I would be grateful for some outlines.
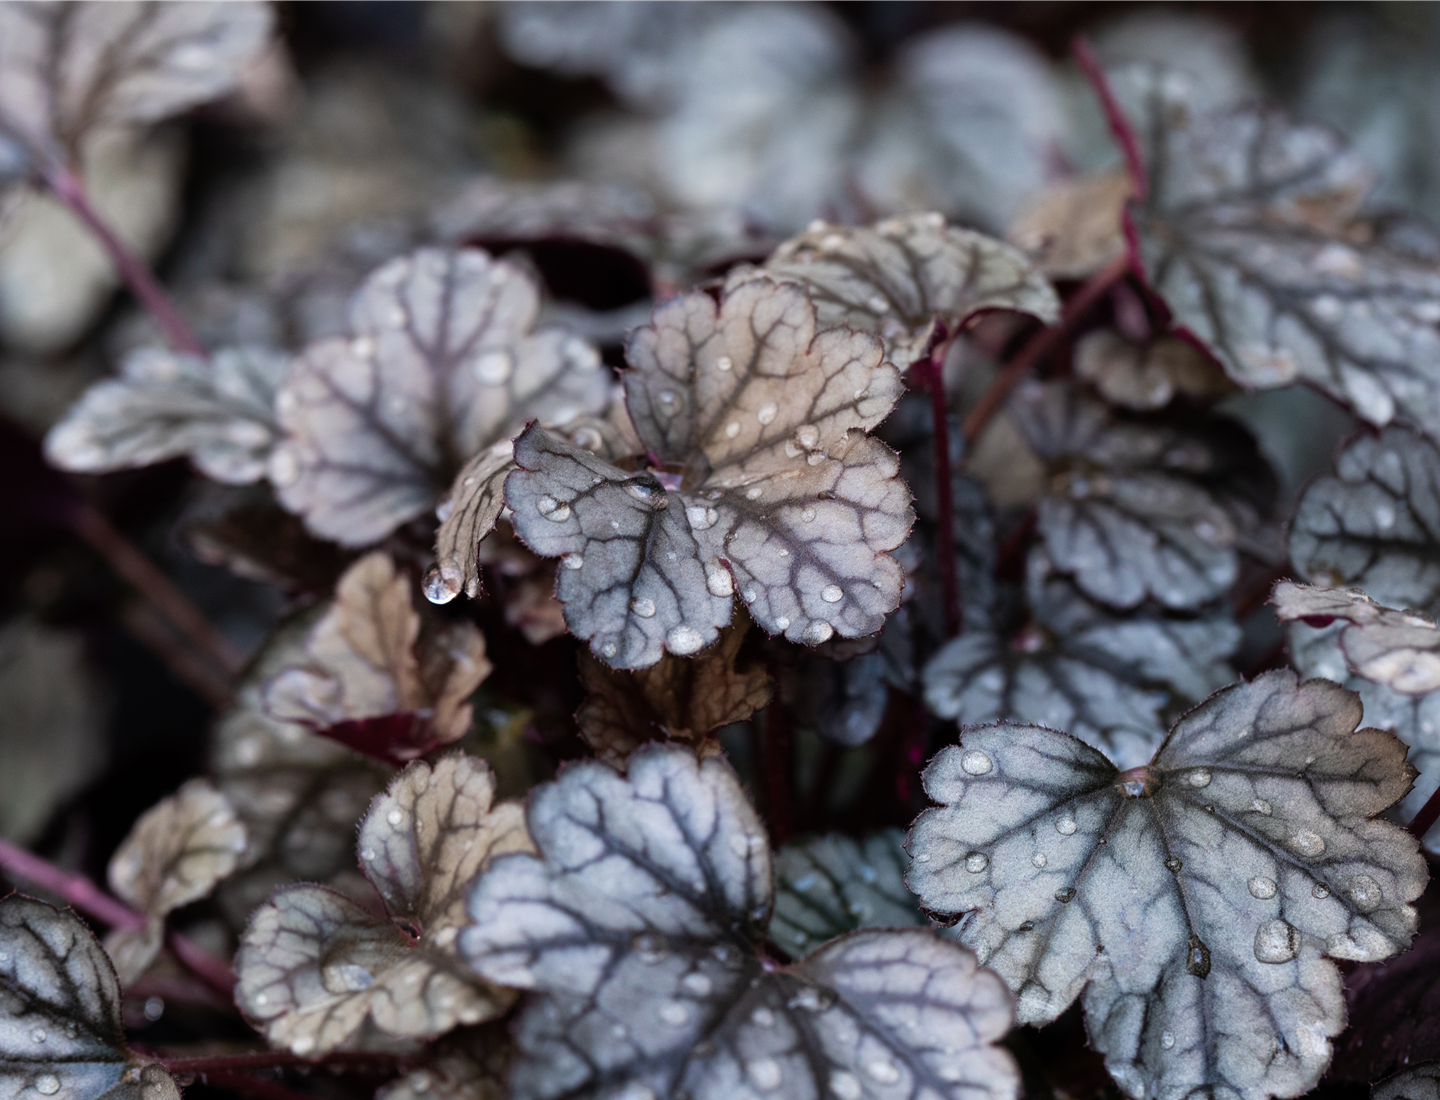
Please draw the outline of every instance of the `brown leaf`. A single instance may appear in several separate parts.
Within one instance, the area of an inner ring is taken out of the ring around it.
[[[1119,169],[1100,175],[1059,180],[1034,197],[1014,218],[1008,235],[1011,242],[1026,252],[1044,274],[1055,279],[1083,279],[1126,250],[1121,216],[1126,202],[1134,191],[1127,171]]]
[[[1078,376],[1093,385],[1109,403],[1137,410],[1158,409],[1168,404],[1177,395],[1199,399],[1214,398],[1235,392],[1237,388],[1210,359],[1190,342],[1168,335],[1145,343],[1132,342],[1116,332],[1106,329],[1089,334],[1076,345],[1075,370]]]
[[[763,666],[757,662],[736,665],[749,626],[744,619],[722,631],[718,642],[691,659],[667,654],[651,667],[630,672],[611,670],[584,650],[580,656],[580,675],[589,695],[575,716],[582,735],[601,759],[620,765],[638,745],[662,737],[689,743],[707,756],[719,750],[711,734],[725,725],[744,720],[768,703],[775,687]]]

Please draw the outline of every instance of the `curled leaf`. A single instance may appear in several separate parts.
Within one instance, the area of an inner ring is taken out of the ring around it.
[[[886,220],[872,228],[817,225],[778,247],[760,271],[740,270],[726,283],[730,289],[760,275],[805,287],[813,297],[820,327],[844,325],[882,335],[888,357],[904,368],[926,355],[938,322],[953,334],[972,314],[992,308],[1030,313],[1048,322],[1058,317],[1059,301],[1049,284],[1015,248],[978,233],[946,225],[941,214],[922,214]]]
[[[1282,623],[1300,619],[1314,626],[1325,626],[1337,618],[1351,624],[1339,633],[1340,646],[1351,673],[1406,695],[1425,695],[1440,688],[1440,630],[1433,621],[1419,615],[1382,606],[1357,589],[1341,590],[1316,588],[1286,581],[1276,584],[1271,600]]]
[[[858,929],[924,925],[916,898],[903,884],[907,860],[903,847],[904,833],[897,829],[887,829],[858,840],[834,834],[786,844],[777,855],[775,907],[769,930],[770,938],[795,958],[824,943]]]
[[[752,618],[766,630],[809,645],[875,632],[899,601],[902,573],[888,552],[903,543],[913,518],[894,452],[864,433],[887,414],[901,391],[899,375],[870,335],[835,329],[817,333],[816,310],[802,289],[753,278],[730,290],[719,307],[706,293],[684,295],[657,308],[652,324],[634,332],[628,346],[627,402],[639,437],[672,473],[629,473],[532,425],[516,442],[517,465],[504,490],[516,533],[536,554],[563,558],[556,589],[570,628],[613,668],[648,667],[666,650],[685,657],[711,644],[733,615],[733,594],[739,591]]]
[[[13,893],[0,901],[0,1089],[6,1097],[25,1097],[31,1093],[62,1100],[179,1100],[179,1089],[161,1065],[149,1065],[127,1048],[122,1021],[120,989],[109,959],[97,939],[74,914]]]
[[[333,338],[313,343],[296,362],[290,378],[277,395],[278,416],[287,437],[272,454],[269,471],[283,505],[301,514],[315,533],[355,547],[373,542],[431,507],[469,457],[510,440],[529,419],[562,425],[582,414],[602,411],[608,399],[609,383],[596,351],[585,342],[555,330],[533,331],[539,307],[538,290],[521,271],[478,250],[423,249],[382,265],[356,293],[350,305],[351,339]]]
[[[1414,776],[1398,739],[1377,729],[1360,730],[1357,696],[1333,684],[1276,671],[1219,692],[1180,720],[1149,764],[1121,772],[1102,755],[1062,732],[1012,725],[970,728],[959,745],[944,749],[923,773],[926,790],[940,805],[920,815],[906,843],[913,859],[906,880],[928,910],[970,914],[960,937],[1017,992],[1022,1022],[1052,1021],[1082,993],[1090,1038],[1124,1092],[1134,1097],[1205,1092],[1240,1098],[1298,1095],[1311,1089],[1331,1059],[1330,1039],[1345,1025],[1339,973],[1323,956],[1364,961],[1390,957],[1409,946],[1427,870],[1413,838],[1395,825],[1372,818],[1405,794]]]
[[[1077,376],[1093,385],[1107,401],[1130,409],[1143,410],[1159,409],[1167,405],[1177,396],[1199,399],[1215,398],[1231,392],[1234,388],[1208,357],[1191,343],[1173,336],[1163,336],[1142,344],[1132,342],[1113,330],[1103,329],[1086,335],[1076,346],[1074,367]]]
[[[501,1014],[511,1002],[506,993],[477,980],[455,961],[455,940],[465,920],[465,891],[479,869],[495,855],[531,849],[518,803],[493,804],[494,780],[485,763],[457,752],[432,766],[420,760],[409,765],[373,803],[362,825],[358,842],[361,868],[382,898],[390,920],[382,920],[337,892],[311,884],[285,888],[253,914],[236,957],[237,1001],[248,1016],[262,1025],[270,1041],[299,1055],[320,1054],[361,1041],[367,1020],[390,1036],[429,1037]]]
[[[206,780],[192,780],[141,816],[110,860],[108,878],[112,891],[150,919],[147,928],[132,930],[118,929],[105,941],[122,984],[127,986],[147,968],[161,945],[158,932],[167,913],[208,895],[218,882],[235,871],[249,847],[246,829],[226,797]]]
[[[46,454],[52,465],[79,472],[99,472],[148,465],[185,454],[207,476],[226,483],[241,484],[263,479],[278,430],[274,417],[275,394],[290,369],[290,356],[261,348],[225,348],[206,359],[156,348],[143,348],[126,357],[120,378],[95,384],[46,437]]]
[[[586,653],[580,655],[580,677],[588,693],[575,717],[580,733],[599,758],[620,768],[629,754],[645,742],[666,738],[689,743],[702,753],[719,750],[712,735],[723,726],[746,719],[767,704],[775,688],[763,665],[753,660],[740,665],[739,654],[749,628],[743,620],[723,630],[717,643],[689,661],[667,654],[653,666],[632,672],[612,670]]]
[[[1018,1083],[1010,1056],[991,1044],[1009,1027],[1010,1004],[999,982],[976,966],[971,954],[920,929],[856,933],[833,942],[791,967],[763,966],[755,948],[771,910],[770,858],[763,829],[732,771],[718,757],[699,762],[687,748],[653,745],[631,756],[628,778],[595,761],[575,765],[535,792],[526,815],[541,854],[498,859],[476,884],[468,906],[475,923],[462,934],[461,953],[479,972],[494,981],[537,991],[516,1025],[520,1055],[510,1082],[516,1100],[560,1096],[730,1096],[750,1089],[790,1096],[861,1096],[1013,1097]]]
[[[399,764],[461,737],[470,727],[474,712],[468,700],[491,669],[480,632],[468,621],[444,625],[421,636],[421,620],[412,603],[409,582],[386,554],[375,552],[357,561],[340,580],[335,602],[312,629],[305,643],[305,658],[275,676],[265,690],[266,706],[277,719],[302,723],[376,757]]]

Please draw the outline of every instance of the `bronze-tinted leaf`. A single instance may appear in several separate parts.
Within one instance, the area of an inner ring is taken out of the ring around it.
[[[1009,228],[1008,239],[1023,250],[1045,275],[1053,279],[1084,279],[1126,250],[1122,219],[1127,200],[1133,195],[1133,185],[1128,173],[1122,169],[1094,176],[1066,178],[1055,183],[1033,197],[1020,209]]]
[[[1402,694],[1424,696],[1440,688],[1440,630],[1433,621],[1419,615],[1382,606],[1357,589],[1324,589],[1287,582],[1278,582],[1270,599],[1281,622],[1304,620],[1308,625],[1323,627],[1338,619],[1351,624],[1340,632],[1339,643],[1350,672]]]
[[[1108,402],[1127,408],[1144,411],[1164,407],[1178,396],[1196,399],[1212,399],[1231,393],[1236,388],[1205,354],[1188,341],[1172,336],[1162,336],[1144,343],[1132,342],[1113,330],[1103,329],[1087,335],[1076,346],[1074,368],[1077,376],[1093,385]]]

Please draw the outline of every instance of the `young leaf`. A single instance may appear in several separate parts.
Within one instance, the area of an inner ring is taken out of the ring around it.
[[[270,1041],[299,1055],[320,1054],[360,1041],[367,1020],[390,1036],[429,1037],[502,1014],[512,999],[504,992],[474,979],[455,959],[455,938],[465,922],[464,893],[477,872],[493,856],[532,849],[517,802],[492,806],[495,781],[484,762],[457,752],[431,766],[420,760],[409,765],[373,803],[360,829],[358,845],[362,870],[383,899],[390,920],[381,920],[346,897],[322,886],[300,885],[283,889],[253,914],[236,957],[237,1004],[265,1030]]]
[[[1168,720],[1235,678],[1226,661],[1240,643],[1240,630],[1228,614],[1192,619],[1169,618],[1153,612],[1121,617],[1090,602],[1067,579],[1053,575],[1042,551],[1035,550],[1031,556],[1026,596],[1032,620],[1010,638],[982,629],[968,630],[942,647],[924,668],[925,702],[934,713],[969,727],[1002,719],[1061,729],[1109,755],[1120,767],[1136,767],[1149,759],[1164,735]]]
[[[1417,1065],[1376,1084],[1372,1092],[1372,1100],[1436,1100],[1440,1095],[1440,1062],[1431,1061]]]
[[[575,718],[581,735],[601,759],[622,769],[627,756],[645,742],[667,738],[688,743],[702,753],[719,750],[711,735],[725,725],[745,720],[768,703],[775,686],[760,662],[737,663],[749,626],[743,619],[721,631],[718,643],[689,661],[667,654],[651,667],[630,672],[612,670],[583,651],[579,656],[581,681],[588,693]]]
[[[928,910],[972,914],[960,936],[1017,992],[1021,1022],[1051,1021],[1082,993],[1090,1038],[1123,1091],[1134,1097],[1204,1092],[1248,1100],[1302,1094],[1314,1085],[1330,1059],[1330,1039],[1345,1025],[1339,974],[1322,956],[1369,961],[1404,951],[1415,931],[1414,901],[1428,876],[1414,838],[1388,822],[1371,819],[1406,793],[1414,776],[1398,739],[1377,729],[1358,730],[1360,701],[1337,685],[1279,670],[1219,692],[1180,720],[1149,764],[1120,773],[1104,756],[1066,734],[1031,726],[971,727],[960,746],[943,749],[923,773],[926,790],[941,805],[923,812],[906,841],[913,860],[906,880]]]
[[[1440,607],[1440,487],[1440,454],[1429,440],[1407,429],[1392,426],[1377,436],[1360,436],[1339,455],[1335,476],[1317,479],[1304,493],[1290,528],[1290,558],[1305,579],[1324,588],[1359,587],[1383,604],[1432,611]]]
[[[1117,607],[1130,608],[1151,596],[1168,609],[1186,610],[1212,600],[1229,588],[1237,576],[1236,541],[1258,525],[1273,483],[1250,435],[1233,422],[1217,419],[1186,423],[1124,419],[1074,385],[1033,383],[1018,388],[1009,405],[1031,446],[1048,463],[1049,487],[1039,506],[1039,528],[1048,555],[1059,570],[1071,573],[1086,595]]]
[[[242,70],[269,38],[273,17],[269,5],[249,0],[219,5],[118,3],[0,4],[0,134],[12,127],[27,145],[58,146],[73,163],[82,140],[97,129],[157,121],[224,93],[239,84]]]
[[[1359,590],[1322,589],[1286,581],[1276,585],[1270,601],[1282,623],[1300,619],[1314,626],[1325,626],[1337,618],[1351,624],[1339,633],[1339,642],[1350,672],[1405,695],[1426,695],[1440,688],[1440,629],[1430,619],[1379,605]]]
[[[46,437],[46,456],[54,466],[78,472],[102,472],[152,464],[186,454],[204,474],[222,483],[241,484],[263,479],[278,432],[274,416],[275,394],[290,370],[290,356],[261,348],[225,348],[207,360],[158,348],[143,348],[126,357],[120,378],[95,384]]]
[[[1108,402],[1127,408],[1144,411],[1163,408],[1178,395],[1201,400],[1220,397],[1236,389],[1207,356],[1191,343],[1174,336],[1163,336],[1142,344],[1131,342],[1114,330],[1102,329],[1086,335],[1076,345],[1074,368],[1077,376],[1093,385]]]
[[[562,425],[584,413],[599,413],[608,401],[609,378],[592,346],[556,330],[532,331],[539,307],[538,290],[519,270],[478,250],[423,249],[383,265],[357,291],[349,307],[353,338],[320,340],[304,351],[277,397],[278,416],[287,436],[271,456],[270,475],[283,504],[302,515],[315,533],[353,547],[372,543],[431,507],[467,459],[512,438],[531,418]]]
[[[104,943],[114,962],[122,985],[128,986],[148,968],[159,949],[165,916],[173,910],[209,895],[215,884],[235,871],[249,846],[245,827],[226,797],[206,780],[191,780],[140,817],[112,857],[107,872],[112,891],[150,919],[147,928],[114,930]]]
[[[1294,124],[1278,112],[1249,106],[1208,113],[1194,107],[1174,73],[1153,70],[1129,76],[1140,84],[1133,118],[1149,173],[1148,196],[1132,210],[1141,256],[1151,282],[1179,323],[1204,342],[1241,386],[1268,388],[1303,379],[1351,407],[1362,418],[1381,426],[1399,414],[1431,432],[1440,430],[1440,276],[1433,262],[1395,249],[1351,219],[1373,183],[1369,170],[1329,129]]]
[[[97,939],[75,915],[16,893],[0,900],[0,1095],[19,1098],[33,1093],[56,1100],[180,1100],[180,1091],[161,1065],[148,1065],[125,1046],[120,991],[111,963]]]
[[[526,815],[541,855],[499,858],[477,881],[468,906],[476,923],[461,934],[462,956],[489,980],[538,991],[516,1025],[520,1057],[510,1082],[516,1100],[563,1096],[736,1096],[779,1089],[784,1096],[1013,1097],[1018,1083],[1010,1055],[991,1045],[1009,1026],[1010,1002],[998,980],[975,966],[972,955],[922,929],[856,933],[835,941],[791,967],[762,966],[756,943],[771,911],[771,868],[764,830],[728,765],[675,746],[650,746],[632,755],[627,779],[597,761],[574,765],[534,794]]]
[[[903,884],[907,860],[903,847],[904,833],[897,829],[887,829],[859,840],[835,834],[787,844],[777,853],[775,905],[768,936],[795,959],[824,943],[857,929],[925,925],[916,899]]]
[[[665,650],[685,657],[707,646],[733,618],[733,593],[739,591],[753,619],[768,632],[810,645],[875,632],[898,603],[903,576],[889,552],[904,541],[913,517],[894,453],[865,433],[889,412],[901,389],[899,375],[870,335],[835,329],[817,333],[815,309],[804,290],[755,278],[728,291],[719,307],[706,293],[692,293],[667,302],[629,339],[627,401],[642,443],[670,468],[681,470],[679,488],[669,488],[652,472],[630,474],[532,425],[515,441],[517,465],[504,490],[516,533],[536,554],[563,558],[556,589],[571,630],[614,668],[652,666]]]
[[[738,269],[726,283],[729,290],[759,276],[803,286],[811,293],[821,328],[844,325],[877,333],[884,339],[887,357],[904,368],[926,355],[938,323],[953,334],[974,314],[983,310],[1006,309],[1029,313],[1047,322],[1057,318],[1060,304],[1051,286],[1015,248],[976,232],[948,226],[940,214],[924,214],[886,220],[872,228],[817,225],[778,247],[761,270]]]
[[[421,620],[411,601],[409,581],[386,554],[375,551],[352,565],[337,586],[335,603],[313,627],[305,644],[305,658],[275,676],[264,691],[267,708],[278,719],[305,724],[374,757],[399,764],[461,737],[469,730],[474,712],[468,700],[491,670],[480,631],[470,622],[449,623],[421,636]]]

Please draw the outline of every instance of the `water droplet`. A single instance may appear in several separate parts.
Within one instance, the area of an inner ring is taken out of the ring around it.
[[[775,624],[778,631],[784,631],[790,626],[791,620],[786,616],[780,616],[775,619]]]
[[[699,505],[692,505],[686,507],[686,519],[693,530],[706,530],[714,526],[718,521],[718,512],[715,508]]]
[[[875,1081],[882,1084],[892,1084],[898,1081],[900,1077],[899,1069],[894,1063],[884,1059],[876,1059],[869,1062],[865,1067],[866,1073]]]
[[[571,514],[570,506],[549,496],[541,496],[536,503],[536,508],[539,514],[554,522],[562,522],[568,519]]]
[[[1360,912],[1368,912],[1378,907],[1383,899],[1383,894],[1380,884],[1370,876],[1362,874],[1353,879],[1346,888],[1346,892]]]
[[[565,569],[574,571],[582,568],[584,561],[583,555],[579,553],[568,553],[562,559],[562,565]]]
[[[1274,897],[1278,891],[1278,887],[1275,881],[1265,876],[1257,876],[1250,879],[1248,883],[1248,889],[1252,896],[1260,900],[1268,900]]]
[[[829,1091],[839,1100],[860,1100],[863,1095],[863,1085],[855,1075],[845,1071],[833,1071],[829,1080]]]
[[[983,872],[988,866],[989,861],[987,856],[979,852],[972,852],[966,855],[964,863],[965,867],[968,872],[977,874]]]
[[[741,427],[738,421],[732,421],[725,426],[725,434],[727,438],[732,439],[736,438],[740,432]]]
[[[756,417],[761,425],[768,425],[774,421],[778,413],[778,409],[776,405],[772,403],[767,403],[760,408],[756,413]]]
[[[774,1013],[767,1007],[762,1006],[756,1008],[751,1014],[751,1021],[756,1025],[762,1027],[770,1027],[774,1025],[775,1021]]]
[[[435,604],[445,604],[454,599],[460,592],[463,586],[463,571],[456,559],[449,558],[431,567],[426,573],[422,582],[422,588],[427,600]]]
[[[879,295],[875,295],[868,299],[867,304],[870,310],[877,313],[883,313],[888,311],[889,305],[885,298]]]
[[[1054,895],[1057,901],[1063,904],[1067,904],[1072,901],[1076,894],[1075,888],[1065,887],[1056,891]]]
[[[509,353],[503,350],[492,350],[480,356],[474,363],[474,375],[480,382],[490,385],[499,385],[507,381],[513,372],[513,360]]]
[[[746,500],[756,500],[761,496],[763,491],[760,486],[752,486],[744,493]]]
[[[1329,897],[1331,892],[1328,884],[1321,882],[1317,882],[1312,888],[1312,896],[1318,900],[1323,900]]]
[[[1266,800],[1257,798],[1253,801],[1252,806],[1253,810],[1265,816],[1271,816],[1273,812],[1273,808],[1270,802]]]
[[[1161,1033],[1161,1045],[1163,1049],[1168,1050],[1172,1048],[1175,1044],[1175,1035],[1171,1032],[1166,1030]]]
[[[1036,852],[1032,857],[1031,861],[1033,866],[1037,868],[1044,868],[1048,862],[1047,856],[1042,852]]]
[[[647,964],[658,963],[668,956],[668,945],[663,935],[652,932],[635,935],[630,942],[632,950],[640,961]]]
[[[1209,785],[1212,779],[1212,772],[1207,768],[1196,768],[1189,773],[1187,781],[1192,788],[1202,788]]]
[[[755,1087],[763,1091],[773,1090],[780,1085],[782,1078],[782,1071],[780,1065],[775,1059],[767,1057],[750,1061],[745,1068],[748,1076]]]
[[[673,1001],[666,1001],[659,1010],[659,1016],[664,1023],[674,1026],[681,1026],[689,1020],[689,1011],[683,1004]]]
[[[386,820],[391,826],[396,826],[400,825],[404,818],[402,812],[397,809],[387,812]]]
[[[1394,525],[1396,516],[1394,509],[1391,505],[1385,502],[1380,502],[1375,509],[1374,516],[1377,527],[1382,530],[1387,530]]]
[[[916,856],[916,862],[923,863],[929,863],[931,859],[930,853],[923,853]]]
[[[664,508],[668,503],[665,491],[662,485],[652,475],[642,475],[627,480],[625,484],[626,492],[635,499],[640,501],[657,510]]]
[[[1077,830],[1077,824],[1073,818],[1067,816],[1056,820],[1055,827],[1058,833],[1065,836],[1073,835]]]
[[[733,361],[731,357],[727,356],[719,356],[714,364],[719,371],[727,372],[733,369]]]
[[[1164,862],[1166,869],[1173,873],[1177,873],[1183,868],[1183,863],[1179,858],[1173,857],[1169,857]]]
[[[55,1074],[46,1074],[38,1075],[34,1082],[34,1087],[36,1091],[45,1096],[52,1096],[60,1090],[61,1084],[59,1079]]]
[[[612,642],[607,642],[602,645],[601,650],[602,655],[607,658],[613,658],[618,651],[616,643]]]
[[[165,1003],[162,997],[152,996],[146,999],[143,1008],[143,1014],[147,1020],[153,1022],[158,1020],[164,1015]],[[72,1028],[71,1032],[72,1038],[76,1030]]]
[[[816,512],[814,508],[807,507],[802,512],[801,517],[803,522],[812,522],[816,517]]]
[[[1261,963],[1276,964],[1283,963],[1295,958],[1299,951],[1300,941],[1298,932],[1284,920],[1274,919],[1262,923],[1256,931],[1253,948],[1255,956]]]
[[[702,997],[708,996],[713,988],[712,980],[702,973],[692,972],[683,979],[682,983],[685,988],[696,995]]]
[[[656,607],[653,601],[644,597],[634,597],[630,602],[629,607],[636,615],[642,618],[649,618],[654,616],[656,612]]]
[[[1318,858],[1325,851],[1326,845],[1324,839],[1314,832],[1309,830],[1301,830],[1292,836],[1290,842],[1291,847],[1298,855],[1310,859]]]
[[[835,1004],[837,997],[833,991],[824,990],[814,986],[804,986],[787,1003],[787,1007],[803,1009],[808,1012],[820,1012],[828,1009]]]
[[[1203,979],[1207,977],[1211,968],[1211,954],[1209,949],[1198,936],[1191,934],[1187,945],[1186,966],[1187,972]]]
[[[673,391],[665,390],[658,393],[658,399],[661,404],[668,407],[674,406],[677,400],[677,396]]]
[[[36,1028],[31,1032],[31,1036],[32,1041],[38,1044],[44,1043],[47,1038],[47,1033],[45,1029],[41,1028]]]
[[[809,645],[818,645],[827,641],[833,636],[834,628],[830,623],[822,620],[813,620],[805,627],[801,637],[802,642]]]
[[[704,646],[704,638],[698,630],[683,624],[671,629],[666,635],[666,645],[669,650],[676,655],[685,656],[696,652]]]
[[[304,1055],[310,1052],[316,1044],[312,1036],[302,1035],[291,1041],[291,1051],[298,1055]]]
[[[748,603],[752,603],[757,597],[757,592],[753,589],[746,589],[743,593],[743,599]]]
[[[734,591],[733,577],[724,567],[716,567],[707,574],[707,590],[713,595],[719,597],[727,597],[732,595]]]
[[[972,749],[967,751],[962,755],[961,762],[962,769],[968,774],[974,776],[981,776],[991,772],[993,764],[988,755],[981,751]]]
[[[827,586],[822,590],[821,595],[822,600],[828,603],[836,603],[843,599],[844,594],[840,586],[831,584]]]

